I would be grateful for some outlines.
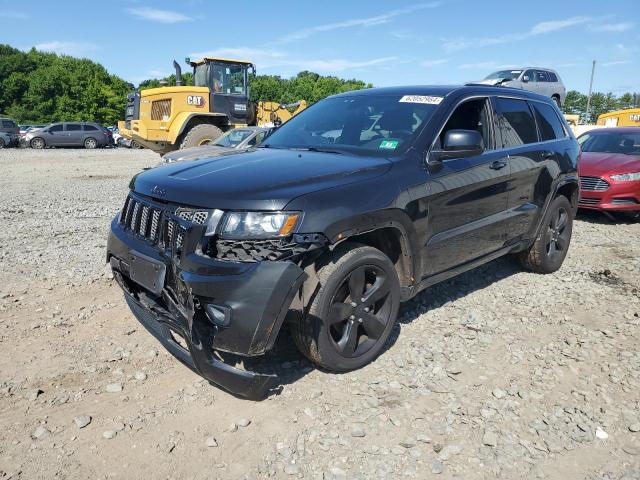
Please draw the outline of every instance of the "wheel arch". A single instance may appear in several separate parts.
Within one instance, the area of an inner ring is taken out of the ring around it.
[[[173,144],[177,143],[182,136],[187,133],[190,129],[199,124],[208,123],[219,127],[222,131],[226,131],[228,124],[228,118],[225,114],[219,113],[193,112],[184,112],[177,115],[170,128],[168,141]]]
[[[398,209],[388,209],[344,220],[327,229],[328,237],[332,243],[331,249],[345,242],[351,242],[363,244],[376,248],[384,253],[390,258],[396,269],[402,290],[414,285],[419,277],[418,267],[419,263],[417,257],[419,250],[417,238],[410,219],[405,213]]]

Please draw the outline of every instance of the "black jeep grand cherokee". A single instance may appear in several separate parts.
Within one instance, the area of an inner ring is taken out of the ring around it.
[[[258,149],[173,164],[148,170],[134,177],[124,207],[112,222],[107,258],[135,316],[179,359],[207,379],[239,395],[254,398],[264,395],[272,383],[272,377],[238,368],[223,360],[229,352],[243,356],[261,355],[271,348],[285,321],[299,349],[313,362],[332,371],[354,370],[376,359],[391,332],[400,304],[428,286],[506,254],[517,254],[525,267],[542,274],[557,271],[567,254],[578,196],[579,146],[552,99],[515,89],[469,85],[462,87],[411,87],[372,89],[342,94],[320,101],[279,128]]]

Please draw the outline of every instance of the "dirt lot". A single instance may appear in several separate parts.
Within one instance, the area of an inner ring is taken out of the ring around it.
[[[576,222],[570,254],[562,270],[548,277],[522,272],[506,258],[427,290],[402,308],[400,321],[385,353],[374,364],[351,374],[335,375],[316,370],[294,350],[285,334],[268,360],[274,362],[283,379],[283,393],[258,403],[240,400],[207,384],[168,355],[133,318],[103,265],[109,221],[125,199],[129,178],[143,167],[155,164],[159,157],[147,151],[0,150],[0,368],[0,478],[221,478],[307,478],[311,479],[392,478],[459,478],[640,479],[640,224],[614,224],[597,215],[581,215]]]

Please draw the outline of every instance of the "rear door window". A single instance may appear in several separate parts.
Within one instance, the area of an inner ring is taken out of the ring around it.
[[[536,124],[532,113],[526,101],[518,99],[496,97],[496,103],[499,127],[502,138],[502,144],[503,148],[509,148],[538,142]]]
[[[81,131],[81,125],[79,124],[66,124],[66,131]]]
[[[2,120],[2,127],[5,128],[15,128],[16,126],[16,125],[13,121],[9,120]]]
[[[549,82],[548,73],[545,71],[538,70],[537,72],[536,70],[536,81],[539,82]]]
[[[553,107],[547,104],[536,102],[530,102],[530,106],[533,108],[540,135],[542,141],[548,141],[566,137],[565,130]]]

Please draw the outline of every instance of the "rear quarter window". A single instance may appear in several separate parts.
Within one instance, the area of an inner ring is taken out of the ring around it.
[[[84,125],[84,130],[87,131],[96,131],[98,130],[95,126],[91,125]]]
[[[530,102],[530,105],[533,109],[540,134],[541,140],[544,141],[553,140],[566,137],[566,132],[554,108],[547,104],[536,102]]]
[[[13,121],[9,120],[2,120],[2,127],[5,128],[16,128],[17,125]]]
[[[502,138],[503,149],[538,142],[536,124],[532,113],[526,101],[518,99],[505,98],[497,97],[496,102],[498,117],[499,128]]]
[[[552,82],[557,82],[559,81],[557,76],[556,74],[552,72],[548,72],[549,81]]]

